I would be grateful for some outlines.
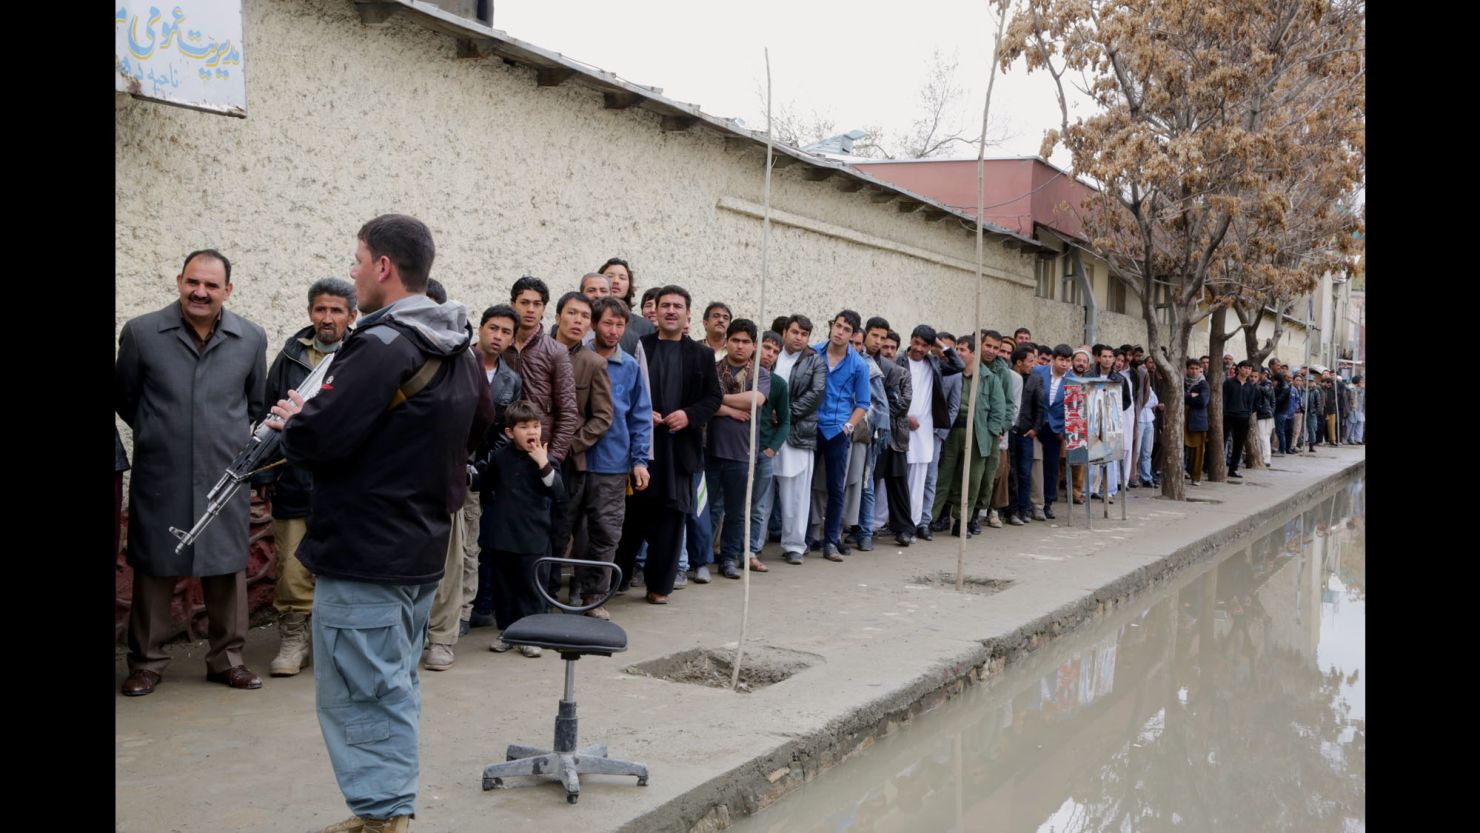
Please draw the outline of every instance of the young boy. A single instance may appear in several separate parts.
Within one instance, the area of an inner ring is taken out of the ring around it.
[[[481,518],[479,544],[494,567],[493,598],[496,626],[502,631],[521,618],[543,612],[545,605],[534,585],[534,561],[549,554],[552,510],[563,511],[565,491],[557,468],[549,461],[547,444],[541,442],[540,410],[524,399],[511,404],[505,413],[504,431],[510,442],[474,467],[473,486],[480,489],[484,511]],[[519,652],[528,657],[539,657],[543,650],[534,646],[519,646]],[[512,648],[499,637],[489,646],[493,652],[503,652]]]

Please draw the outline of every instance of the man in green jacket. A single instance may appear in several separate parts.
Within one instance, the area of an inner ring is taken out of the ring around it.
[[[1006,428],[1007,406],[1002,384],[976,357],[976,338],[969,334],[957,340],[955,349],[964,362],[962,396],[963,405],[942,448],[940,479],[931,516],[938,521],[958,514],[961,501],[961,470],[968,414],[965,403],[971,401],[972,391],[976,388],[974,433],[968,478],[967,503],[969,515],[967,519],[967,536],[979,534],[981,530],[974,513],[984,483],[993,484],[999,461],[997,447]],[[955,518],[951,535],[961,535],[961,518]],[[980,368],[984,373],[979,383],[973,377]],[[990,354],[995,358],[994,348]]]
[[[1017,403],[1021,395],[1021,377],[1012,371],[1009,361],[1011,350],[1003,348],[1004,338],[995,330],[985,330],[982,335],[984,347],[981,352],[981,365],[983,372],[991,375],[999,387],[1003,405],[1002,411],[993,413],[998,421],[991,431],[999,442],[999,450],[994,460],[987,463],[987,472],[973,511],[973,524],[983,511],[988,513],[988,525],[1000,528],[1002,524],[993,510],[993,499],[996,474],[1004,468],[1005,449],[1004,440],[1006,434],[1016,420]],[[988,376],[983,375],[982,385],[987,385]],[[1016,382],[1017,394],[1013,393]]]

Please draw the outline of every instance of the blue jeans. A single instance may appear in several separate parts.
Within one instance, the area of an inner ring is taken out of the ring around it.
[[[860,537],[872,538],[874,533],[876,502],[874,487],[876,465],[881,450],[888,439],[876,436],[870,444],[865,468],[863,490],[860,500],[859,522],[860,530]]]
[[[1145,486],[1153,483],[1154,479],[1152,467],[1152,461],[1154,441],[1154,420],[1145,420],[1138,422],[1139,452],[1139,479]]]
[[[735,562],[743,551],[744,526],[750,518],[745,506],[747,462],[709,458],[706,472],[711,514],[711,527],[716,520],[716,516],[722,515],[720,554],[721,562]]]
[[[708,492],[704,471],[693,474],[694,503],[695,511],[689,513],[685,522],[685,539],[683,549],[686,553],[689,566],[695,568],[714,563],[713,548],[714,536],[709,504],[700,512],[697,496],[702,485]],[[711,493],[708,498],[712,505],[714,497]],[[679,569],[685,569],[681,564]]]
[[[762,453],[757,453],[753,491],[753,502],[750,515],[751,532],[750,549],[751,554],[759,554],[766,541],[767,526],[772,514],[773,497],[775,493],[773,471],[774,457],[769,457]]]
[[[1283,454],[1288,454],[1290,450],[1291,420],[1288,415],[1275,415],[1275,425],[1276,435],[1278,442],[1278,450]]]
[[[362,817],[387,818],[414,813],[419,771],[419,725],[421,702],[417,667],[438,583],[415,585],[376,584],[318,576],[316,582],[311,621],[316,708],[333,770],[351,812]]]
[[[838,545],[841,541],[842,514],[848,461],[849,443],[848,435],[841,431],[831,439],[825,438],[819,427],[817,437],[819,455],[824,459],[827,490],[827,505],[824,522],[823,542]]]
[[[932,511],[937,485],[942,447],[944,442],[937,434],[934,438],[934,454],[928,467],[923,499],[921,517],[916,519],[917,525],[929,525],[933,522]]]

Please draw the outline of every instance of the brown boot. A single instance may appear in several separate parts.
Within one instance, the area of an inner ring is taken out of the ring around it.
[[[292,676],[298,674],[302,668],[310,664],[312,660],[312,643],[309,631],[309,614],[291,611],[282,615],[279,622],[280,646],[279,652],[270,664],[270,675],[276,677]],[[354,827],[347,830],[358,831]]]
[[[399,816],[388,819],[377,819],[356,816],[321,829],[316,833],[406,833],[409,829],[409,822],[412,816]]]

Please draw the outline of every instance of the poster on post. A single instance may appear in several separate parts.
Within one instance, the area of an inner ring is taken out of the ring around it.
[[[162,5],[156,0],[115,0],[115,90],[140,98],[237,117],[246,118],[246,104],[242,41],[243,24],[240,0],[181,0],[171,5]]]
[[[1076,378],[1071,379],[1065,394],[1065,446],[1068,462],[1073,465],[1099,464],[1123,458],[1127,445],[1121,418],[1121,383],[1117,380]]]

